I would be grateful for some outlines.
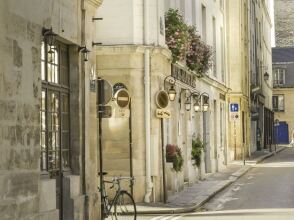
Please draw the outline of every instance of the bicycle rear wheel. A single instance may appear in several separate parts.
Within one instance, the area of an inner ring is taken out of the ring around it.
[[[116,220],[120,219],[119,216],[128,216],[128,219],[131,219],[136,220],[136,214],[137,216],[136,210],[136,206],[133,198],[129,193],[125,191],[121,191],[115,202],[114,207],[114,212]]]

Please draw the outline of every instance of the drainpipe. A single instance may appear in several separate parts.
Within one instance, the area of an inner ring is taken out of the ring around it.
[[[151,128],[150,123],[151,120],[150,115],[150,50],[146,47],[144,54],[144,79],[145,101],[145,135],[146,163],[146,192],[144,200],[146,203],[150,203],[150,198],[152,191],[153,186],[151,178],[151,159],[150,154],[151,154],[150,150],[151,146],[150,142],[151,138],[150,132]],[[149,44],[149,11],[148,4],[149,0],[144,0],[144,44],[148,46]]]

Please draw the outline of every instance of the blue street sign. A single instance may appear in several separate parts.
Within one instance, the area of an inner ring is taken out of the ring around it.
[[[239,105],[235,103],[231,103],[233,104],[230,104],[230,111],[233,112],[238,112],[239,110]]]

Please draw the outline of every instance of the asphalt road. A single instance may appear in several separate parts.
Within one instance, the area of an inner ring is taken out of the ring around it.
[[[286,208],[294,208],[294,148],[287,148],[287,149],[257,165],[223,192],[217,195],[217,196],[204,206],[204,210],[212,211],[219,210],[229,210],[252,209],[263,209]]]
[[[226,189],[220,193],[210,201],[206,203],[200,213],[190,213],[179,215],[152,215],[138,216],[137,220],[183,220],[187,219],[216,220],[249,220],[260,220],[264,219],[271,220],[275,220],[294,219],[294,148],[289,148],[257,165],[246,174]]]

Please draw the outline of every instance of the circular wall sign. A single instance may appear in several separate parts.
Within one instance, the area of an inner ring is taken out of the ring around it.
[[[127,91],[127,88],[125,84],[121,83],[116,83],[113,85],[113,89],[114,95],[118,90],[122,89],[126,89]]]
[[[127,90],[125,89],[120,89],[115,93],[115,97],[114,95],[117,105],[121,108],[123,108],[127,107],[130,101],[130,96]]]
[[[156,97],[156,103],[159,109],[160,108],[166,108],[168,106],[169,102],[169,97],[167,92],[163,90],[161,90],[157,92]]]

